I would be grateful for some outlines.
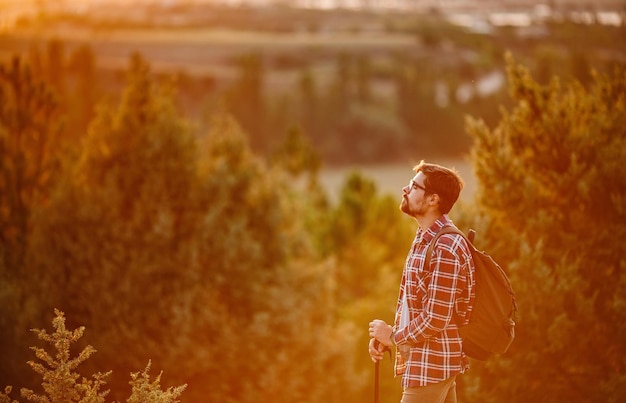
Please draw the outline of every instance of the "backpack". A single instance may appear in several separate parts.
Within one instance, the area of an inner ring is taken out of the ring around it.
[[[514,330],[517,307],[514,294],[509,280],[503,269],[486,253],[475,248],[473,242],[475,231],[469,230],[469,238],[457,228],[447,224],[436,235],[427,250],[425,261],[425,267],[430,264],[430,258],[439,237],[445,234],[454,233],[461,235],[466,239],[474,262],[475,270],[475,298],[469,321],[466,325],[459,325],[460,334],[463,340],[463,350],[469,357],[480,360],[486,360],[494,354],[501,354],[506,352],[512,343],[515,336]]]

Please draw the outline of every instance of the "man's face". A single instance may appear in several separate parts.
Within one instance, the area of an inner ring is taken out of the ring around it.
[[[425,189],[424,184],[426,177],[422,172],[418,172],[412,179],[409,184],[402,189],[403,195],[400,207],[401,211],[410,216],[416,218],[425,214],[428,205],[425,196]]]

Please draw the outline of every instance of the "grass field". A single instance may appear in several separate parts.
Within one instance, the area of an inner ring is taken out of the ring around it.
[[[96,49],[110,50],[113,46],[125,51],[136,50],[149,53],[153,50],[162,50],[161,56],[175,58],[179,55],[185,55],[192,65],[195,59],[200,62],[207,56],[212,55],[219,56],[237,54],[250,51],[261,51],[271,53],[302,50],[321,49],[336,50],[349,49],[353,51],[361,49],[368,50],[383,48],[388,50],[415,47],[417,42],[413,35],[378,32],[331,32],[315,32],[279,33],[222,29],[186,28],[175,29],[167,28],[140,28],[94,29],[86,27],[55,27],[47,30],[25,30],[10,34],[14,38],[44,42],[50,39],[57,39],[69,43],[88,43]]]
[[[415,37],[409,34],[374,32],[316,32],[278,33],[251,30],[247,31],[243,30],[203,28],[118,28],[97,29],[86,27],[57,27],[51,29],[32,31],[27,30],[21,31],[20,35],[27,36],[34,36],[44,40],[54,38],[72,41],[78,39],[88,42],[107,42],[133,44],[207,45],[222,46],[254,46],[262,48],[274,48],[282,46],[297,47],[320,46],[328,47],[357,46],[368,46],[403,47],[415,45]]]
[[[279,33],[222,29],[190,28],[117,28],[97,29],[84,26],[56,26],[45,30],[27,29],[9,35],[17,43],[22,43],[25,52],[29,43],[43,44],[52,39],[62,40],[68,52],[82,44],[87,44],[94,50],[98,67],[110,70],[122,70],[128,67],[129,59],[133,53],[138,52],[149,61],[154,72],[182,72],[194,76],[210,76],[217,80],[233,80],[239,72],[233,65],[233,59],[245,54],[262,54],[270,60],[288,60],[296,65],[280,68],[269,63],[265,77],[267,87],[275,93],[291,90],[302,72],[296,67],[305,63],[322,83],[336,68],[334,55],[346,51],[367,53],[372,60],[379,54],[385,54],[395,50],[413,52],[420,46],[413,35],[378,32],[316,32]],[[13,55],[0,49],[0,58],[7,59]]]

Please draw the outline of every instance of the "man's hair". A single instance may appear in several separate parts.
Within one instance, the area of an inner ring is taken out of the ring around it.
[[[435,164],[427,163],[422,160],[418,165],[414,166],[413,170],[417,173],[422,172],[425,177],[424,185],[426,189],[425,194],[437,194],[439,197],[439,209],[442,214],[447,214],[456,202],[465,183],[456,170],[448,168]]]

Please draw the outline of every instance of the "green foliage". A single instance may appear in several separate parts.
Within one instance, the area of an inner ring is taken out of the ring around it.
[[[147,366],[141,373],[137,372],[131,374],[131,379],[130,384],[132,387],[132,393],[130,397],[127,401],[129,403],[142,403],[146,402],[163,403],[179,403],[178,397],[182,394],[186,387],[186,385],[182,385],[177,387],[170,387],[165,391],[161,390],[160,382],[162,371],[152,383],[150,381],[149,371],[151,366],[151,362],[148,362]]]
[[[27,239],[29,234],[32,210],[47,197],[58,167],[58,136],[60,132],[59,120],[60,118],[55,96],[50,88],[32,72],[30,66],[19,58],[15,58],[9,66],[0,65],[0,207],[0,260],[20,273],[23,262]]]
[[[10,386],[5,387],[4,392],[0,392],[0,403],[18,403],[18,401],[10,399],[10,395],[12,391],[12,387]]]
[[[75,357],[71,357],[70,347],[83,337],[85,328],[81,327],[72,331],[67,329],[64,313],[55,309],[55,317],[52,322],[55,332],[49,335],[46,330],[34,329],[40,339],[51,345],[57,353],[51,356],[44,348],[35,347],[31,348],[41,362],[28,361],[31,368],[43,378],[43,395],[26,388],[21,389],[21,396],[30,401],[45,403],[68,403],[72,402],[87,403],[104,403],[109,391],[101,391],[101,387],[106,384],[105,379],[110,376],[111,372],[93,374],[93,380],[89,380],[83,377],[79,382],[80,375],[75,370],[97,351],[92,346],[88,345]],[[170,388],[165,391],[161,390],[159,375],[155,381],[150,383],[149,371],[151,364],[150,361],[142,374],[136,373],[131,374],[132,393],[127,402],[132,403],[178,403],[177,399],[185,389],[186,385]],[[7,403],[18,403],[9,397],[12,387],[8,386],[0,396],[0,402]]]
[[[623,165],[626,153],[626,73],[619,69],[612,74],[595,74],[588,90],[576,81],[563,86],[556,77],[546,85],[536,84],[527,70],[510,59],[508,67],[511,97],[516,101],[511,111],[503,109],[501,122],[492,130],[477,119],[468,119],[468,130],[476,139],[472,154],[475,172],[481,184],[478,198],[480,210],[488,219],[490,240],[502,261],[507,262],[520,306],[518,337],[510,352],[499,360],[487,363],[475,376],[480,376],[480,386],[473,399],[481,401],[618,401],[624,388],[622,373],[626,372],[623,338],[626,333],[623,317],[626,266],[622,254],[625,229],[626,171]]]
[[[312,176],[316,176],[320,168],[321,164],[320,156],[316,152],[301,130],[297,128],[293,128],[288,131],[286,138],[273,153],[270,160],[274,164],[279,165],[282,169],[293,176],[298,176],[304,173],[308,173]]]
[[[110,374],[96,373],[93,381],[84,378],[78,383],[80,375],[74,372],[78,366],[89,358],[96,350],[88,344],[75,358],[71,358],[70,347],[84,335],[84,326],[72,331],[68,330],[65,325],[65,318],[63,312],[55,310],[56,317],[52,321],[55,333],[49,334],[45,330],[33,329],[40,339],[55,347],[56,353],[53,357],[43,348],[33,347],[36,356],[42,363],[32,361],[28,362],[32,369],[43,377],[44,394],[40,395],[27,388],[22,389],[21,395],[30,401],[51,403],[72,402],[104,402],[104,398],[109,391],[100,392],[100,387],[107,383],[103,380]]]
[[[67,169],[47,204],[36,211],[30,240],[25,302],[35,312],[43,312],[55,303],[91,328],[102,353],[84,365],[89,370],[104,362],[116,372],[129,372],[150,357],[160,366],[173,369],[175,379],[189,383],[187,395],[191,401],[316,401],[341,400],[354,393],[362,382],[352,382],[356,370],[350,352],[358,333],[333,312],[334,306],[326,279],[334,264],[317,261],[301,219],[309,199],[295,196],[299,190],[290,188],[284,167],[269,167],[251,151],[245,134],[231,116],[216,115],[209,132],[199,143],[174,109],[170,90],[152,81],[147,64],[137,57],[130,67],[127,87],[119,106],[101,106],[75,161],[68,161]],[[119,400],[120,378],[111,378],[112,396]],[[294,366],[303,356],[310,357],[306,366]],[[320,385],[310,394],[309,381]]]
[[[27,261],[29,239],[34,230],[33,216],[37,210],[49,200],[53,188],[59,178],[62,143],[60,139],[61,115],[56,98],[50,86],[32,69],[31,64],[16,56],[10,63],[0,65],[0,346],[1,361],[7,365],[0,366],[0,379],[13,375],[8,368],[20,362],[11,346],[16,342],[22,340],[23,328],[29,328],[29,320],[33,314],[32,307],[24,302],[24,283],[28,277]]]
[[[202,220],[205,231],[200,238],[200,266],[207,270],[206,286],[213,290],[219,303],[213,313],[219,330],[208,328],[211,344],[215,344],[211,362],[199,361],[193,370],[220,381],[197,397],[200,401],[209,394],[219,401],[327,401],[349,396],[358,385],[348,386],[353,376],[353,359],[346,348],[354,342],[354,331],[338,321],[329,289],[332,285],[328,278],[333,264],[316,262],[302,222],[298,218],[310,207],[308,198],[298,194],[298,188],[289,186],[299,170],[315,168],[302,166],[294,171],[291,158],[308,155],[307,146],[289,135],[284,147],[296,146],[295,154],[289,155],[278,150],[273,168],[269,168],[250,151],[244,134],[232,118],[218,114],[213,121],[200,165],[203,201],[208,206]],[[297,365],[302,357],[307,357],[307,366]],[[319,386],[313,389],[308,386],[311,381]],[[308,186],[303,192],[316,191]]]
[[[126,374],[150,361],[172,372],[175,383],[188,383],[185,400],[230,402],[283,401],[313,402],[366,401],[370,397],[373,366],[367,354],[366,323],[376,316],[391,322],[404,257],[416,228],[397,211],[399,200],[379,195],[373,182],[357,173],[348,176],[336,204],[330,203],[316,178],[321,162],[315,150],[337,144],[374,159],[399,152],[402,144],[464,149],[454,118],[460,105],[442,109],[433,104],[432,78],[455,82],[454,73],[469,79],[478,73],[467,66],[440,71],[440,65],[416,61],[413,57],[395,58],[382,75],[376,58],[337,57],[337,70],[328,77],[317,76],[311,64],[301,82],[300,108],[277,103],[278,123],[293,128],[302,121],[307,133],[292,128],[279,146],[273,147],[269,132],[284,133],[283,127],[268,127],[268,93],[264,91],[265,59],[261,55],[239,60],[240,76],[226,94],[227,111],[214,116],[207,133],[195,133],[179,113],[173,88],[155,82],[146,61],[134,57],[120,104],[102,104],[88,131],[59,166],[61,142],[56,143],[60,115],[47,84],[37,81],[22,63],[2,68],[0,123],[0,187],[1,280],[23,273],[11,282],[0,281],[1,323],[3,354],[0,375],[17,378],[21,356],[13,352],[21,333],[4,329],[39,320],[39,316],[57,306],[91,330],[100,352],[90,361],[80,362],[83,369],[110,368]],[[626,281],[620,250],[624,234],[624,75],[593,74],[588,86],[554,80],[545,85],[535,83],[527,70],[508,62],[513,107],[492,131],[483,120],[467,120],[476,144],[472,156],[480,184],[478,203],[454,214],[457,224],[478,228],[479,239],[510,271],[521,307],[518,339],[509,354],[488,363],[476,363],[459,384],[459,391],[466,401],[617,401],[624,392],[624,317]],[[88,91],[94,61],[85,47],[76,52],[66,70],[61,43],[55,43],[48,61],[34,61],[44,78],[47,64],[59,66],[56,86],[76,85],[87,99],[97,95]],[[44,383],[44,394],[27,394],[36,401],[50,399],[47,390],[102,402],[105,374],[81,382],[75,372],[78,358],[64,357],[63,381]],[[133,401],[176,401],[183,389],[160,390],[160,376],[150,381],[150,362],[143,372],[132,374]],[[387,359],[381,368],[384,401],[398,401],[400,390]],[[440,39],[431,27],[424,27],[428,57],[438,51]],[[47,363],[60,360],[39,350],[43,363],[32,367],[52,380]],[[585,57],[573,54],[574,74],[587,81]],[[384,98],[375,90],[395,81],[398,97]],[[560,57],[555,53],[546,63],[546,83]],[[114,398],[119,400],[120,380],[107,377]],[[68,112],[88,120],[90,113],[68,104]],[[61,76],[71,70],[85,77],[74,82]],[[479,101],[467,106],[473,112],[490,106]],[[268,162],[255,151],[276,150]],[[0,394],[0,402],[10,402],[10,388]],[[420,134],[417,139],[404,137],[408,129]],[[67,341],[79,334],[62,330]],[[22,132],[33,142],[18,142]]]
[[[218,115],[214,118],[202,156],[201,173],[203,180],[201,187],[201,201],[206,209],[202,218],[203,230],[200,243],[201,259],[200,265],[211,275],[210,282],[226,300],[231,302],[236,313],[247,316],[251,313],[254,306],[261,307],[264,303],[264,288],[275,281],[276,269],[284,264],[291,243],[280,231],[287,226],[281,199],[281,186],[271,180],[263,163],[252,154],[244,134],[236,122],[229,116]],[[245,281],[250,270],[256,272],[254,281]]]
[[[176,115],[168,88],[159,87],[150,81],[146,63],[135,57],[129,73],[129,85],[119,106],[115,109],[103,106],[92,125],[78,160],[71,167],[46,207],[36,215],[30,265],[29,300],[42,312],[56,304],[81,322],[86,323],[96,332],[96,342],[103,348],[105,358],[124,371],[137,367],[149,356],[161,364],[168,359],[169,350],[163,350],[161,346],[184,316],[186,300],[174,298],[193,281],[193,276],[180,276],[181,268],[189,267],[193,245],[188,242],[195,228],[196,151],[194,139],[184,122]],[[137,346],[123,356],[116,355],[114,351],[126,350],[129,342]]]
[[[367,323],[374,318],[378,318],[393,322],[397,292],[404,260],[415,230],[414,224],[400,213],[398,208],[399,200],[378,195],[375,184],[356,171],[346,177],[337,205],[329,209],[327,221],[318,229],[324,253],[336,262],[331,273],[328,273],[334,284],[333,290],[334,308],[339,316],[350,323],[358,333],[350,351],[355,362],[355,366],[362,374],[359,379],[373,380],[373,365],[365,352],[368,341],[368,335],[364,330]],[[381,390],[385,391],[384,402],[398,401],[401,390],[397,381],[392,375],[392,364],[387,358],[381,366]],[[372,391],[368,386],[359,390],[359,394],[352,396],[352,400],[367,401]],[[411,175],[410,168],[406,174]]]

